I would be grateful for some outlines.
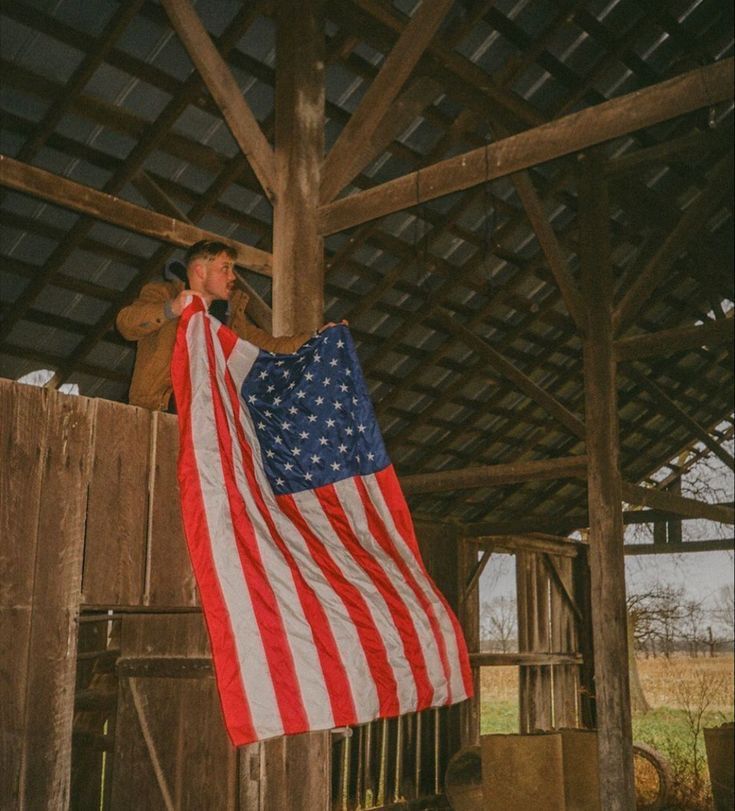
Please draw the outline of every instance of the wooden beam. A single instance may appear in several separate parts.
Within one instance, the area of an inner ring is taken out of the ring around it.
[[[653,292],[663,281],[666,273],[688,244],[705,225],[721,204],[723,199],[731,190],[733,179],[733,165],[731,157],[728,153],[714,168],[709,183],[698,199],[690,204],[675,227],[638,275],[617,306],[613,315],[613,328],[616,333],[632,323]]]
[[[406,495],[411,495],[492,486],[498,486],[520,482],[569,478],[586,478],[587,460],[585,456],[571,456],[552,459],[527,461],[443,471],[423,474],[413,474],[400,477],[401,487]]]
[[[582,156],[579,194],[580,248],[582,291],[587,310],[588,331],[583,342],[586,442],[588,461],[589,558],[591,582],[592,624],[601,806],[610,811],[627,811],[635,806],[635,785],[633,764],[631,707],[627,663],[628,659],[623,542],[623,528],[616,379],[612,324],[613,283],[609,239],[609,207],[601,156],[596,152]]]
[[[543,562],[556,585],[559,592],[579,623],[584,622],[584,617],[575,599],[564,580],[558,564],[554,556],[548,553],[543,553],[542,558]]]
[[[221,111],[235,140],[251,166],[269,200],[273,201],[275,194],[275,178],[276,174],[274,153],[242,93],[227,64],[216,48],[189,0],[161,0],[162,5],[197,70]]]
[[[317,230],[317,215],[320,174],[324,141],[324,110],[325,102],[324,67],[323,1],[317,0],[306,2],[283,0],[277,4],[277,59],[275,107],[276,119],[275,141],[276,146],[277,198],[274,210],[273,241],[274,261],[273,284],[274,334],[294,334],[315,329],[323,322],[324,298],[323,282],[324,272],[323,241]]]
[[[584,334],[586,328],[584,307],[578,287],[569,270],[569,255],[562,247],[552,227],[541,200],[531,180],[529,173],[525,171],[509,175],[511,180],[521,201],[552,274],[560,290],[564,303],[580,334]]]
[[[435,315],[441,325],[463,340],[465,344],[477,352],[497,371],[516,386],[522,392],[553,416],[579,438],[585,438],[584,423],[555,398],[535,383],[483,339],[465,327],[441,308],[436,308]]]
[[[579,653],[556,653],[534,652],[504,653],[482,652],[469,653],[470,662],[473,667],[490,666],[546,666],[582,664],[582,658]]]
[[[185,248],[202,239],[224,241],[233,246],[238,252],[237,263],[263,275],[271,275],[272,257],[269,253],[142,207],[135,205],[115,196],[99,191],[46,171],[17,161],[5,155],[0,155],[0,185],[46,200],[51,203],[95,218],[145,236]]]
[[[575,557],[588,546],[581,542],[574,540],[542,533],[520,535],[508,534],[468,536],[466,540],[488,546],[495,552],[513,554],[517,552],[531,552],[566,557]]]
[[[386,115],[390,112],[391,106],[452,5],[452,0],[426,0],[413,15],[367,90],[358,107],[340,134],[324,162],[321,179],[320,198],[322,202],[329,202],[376,156],[370,140]]]
[[[725,318],[708,321],[701,325],[696,325],[638,335],[620,339],[615,342],[615,353],[618,361],[628,361],[653,356],[659,357],[682,351],[704,347],[711,347],[731,343],[735,334],[735,320],[730,314]]]
[[[617,158],[611,159],[606,168],[606,172],[610,177],[645,170],[655,163],[667,163],[677,159],[684,160],[684,153],[691,153],[693,157],[700,158],[703,153],[726,142],[728,137],[732,138],[732,131],[728,132],[721,129],[713,130],[698,130],[668,141],[648,147],[644,147],[624,154]]]
[[[735,524],[735,509],[725,505],[711,504],[661,491],[657,489],[622,482],[622,497],[626,502],[667,512],[677,516],[696,519],[705,519],[727,524]]]
[[[320,214],[320,231],[324,236],[496,178],[505,176],[701,108],[732,98],[733,62],[730,58],[633,93],[617,98],[443,161],[322,207]]]
[[[624,555],[632,555],[678,554],[685,553],[722,551],[735,551],[735,539],[731,538],[697,541],[687,541],[679,543],[658,543],[624,544]]]
[[[735,470],[735,458],[707,431],[694,419],[681,408],[653,381],[634,367],[627,367],[624,373],[633,380],[650,395],[656,409],[674,419],[708,448],[720,459],[733,470]]]

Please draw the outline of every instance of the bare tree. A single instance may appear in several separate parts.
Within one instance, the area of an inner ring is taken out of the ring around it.
[[[517,604],[514,597],[498,596],[482,603],[481,622],[482,638],[492,643],[492,647],[504,653],[510,652],[513,648],[513,644],[517,637]]]

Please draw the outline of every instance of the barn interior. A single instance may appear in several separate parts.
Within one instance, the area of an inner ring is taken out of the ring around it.
[[[275,335],[313,329],[325,321],[348,319],[387,446],[408,498],[427,564],[463,622],[476,680],[481,666],[518,665],[521,731],[575,727],[598,729],[601,808],[634,808],[623,555],[733,549],[732,540],[681,541],[681,521],[702,518],[732,525],[734,507],[681,496],[681,476],[709,453],[733,469],[733,9],[717,0],[252,0],[128,0],[5,0],[0,4],[1,104],[0,425],[3,441],[0,568],[0,655],[9,678],[0,681],[4,750],[0,791],[20,808],[149,807],[210,808],[366,808],[443,802],[445,765],[456,751],[479,742],[479,697],[458,707],[368,725],[348,734],[313,733],[232,750],[220,725],[207,642],[176,510],[176,418],[125,404],[136,350],[114,330],[117,312],[197,239],[224,239],[238,250],[239,283],[251,294],[250,317]],[[519,653],[480,652],[477,582],[493,551],[516,555],[519,622]],[[624,550],[623,527],[630,522],[655,525],[652,548]],[[41,388],[14,382],[40,369],[50,370]],[[80,398],[58,391],[75,383]]]

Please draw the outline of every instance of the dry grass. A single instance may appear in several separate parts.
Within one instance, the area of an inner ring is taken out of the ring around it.
[[[668,660],[662,657],[638,660],[638,669],[644,693],[652,708],[684,709],[683,700],[686,694],[691,694],[696,688],[699,675],[701,674],[713,681],[714,696],[709,710],[732,714],[734,702],[734,660],[732,656],[704,657],[693,658],[681,656]]]

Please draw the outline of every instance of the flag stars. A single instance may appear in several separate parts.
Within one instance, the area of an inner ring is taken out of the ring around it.
[[[331,378],[329,377],[325,377],[323,380],[323,381],[322,385],[326,387],[331,385]]]
[[[342,409],[343,405],[343,404],[338,401],[335,400],[333,403],[333,408],[338,411]]]
[[[319,442],[321,446],[325,446],[329,444],[329,442],[327,438],[323,436],[319,437]]]
[[[340,391],[345,392],[347,392],[349,387],[344,383],[341,383],[339,386]]]
[[[308,439],[310,435],[307,431],[302,430],[299,434],[299,437],[303,440],[304,440]]]
[[[293,405],[289,407],[288,412],[288,413],[292,415],[296,415],[298,413],[298,409],[294,406]]]
[[[313,454],[310,458],[311,462],[316,465],[317,463],[318,465],[320,461],[321,463],[321,456],[320,458],[317,454]]]
[[[341,443],[338,447],[339,452],[343,454],[347,452],[348,448],[347,447],[344,443]]]
[[[284,469],[289,472],[291,472],[292,471],[294,467],[293,463],[289,462],[288,462],[284,464]]]
[[[277,435],[273,440],[275,444],[280,445],[284,442],[283,441],[281,437]]]
[[[311,413],[308,417],[308,421],[309,423],[313,423],[317,421],[317,416],[312,414]]]
[[[336,471],[340,470],[341,466],[337,461],[331,463],[330,467],[336,472]]]
[[[315,400],[315,404],[318,406],[324,405],[323,404],[325,400],[322,396],[318,396]]]
[[[326,421],[326,426],[330,428],[333,428],[336,424],[335,420],[329,417]]]
[[[264,370],[260,372],[258,376],[260,380],[265,380],[269,376],[267,371],[265,370]]]
[[[295,447],[291,449],[291,454],[294,456],[300,456],[301,452],[301,448]]]
[[[306,380],[310,382],[313,381],[314,377],[314,376],[311,372],[307,372],[304,376]]]
[[[302,390],[300,390],[296,392],[296,395],[297,399],[301,400],[302,399],[306,396],[306,393]]]
[[[257,399],[256,395],[252,394],[248,396],[248,401],[250,404],[254,404],[257,400]]]
[[[283,479],[280,477],[279,476],[276,480],[276,485],[279,487],[283,487],[283,486],[285,483],[284,479]]]
[[[276,396],[273,400],[273,405],[277,406],[281,404],[282,400],[283,399],[279,396]]]
[[[343,340],[341,339],[340,338],[337,342],[336,346],[340,349],[344,348],[345,344]]]
[[[364,433],[366,429],[366,427],[364,424],[360,423],[357,427],[359,433]]]

